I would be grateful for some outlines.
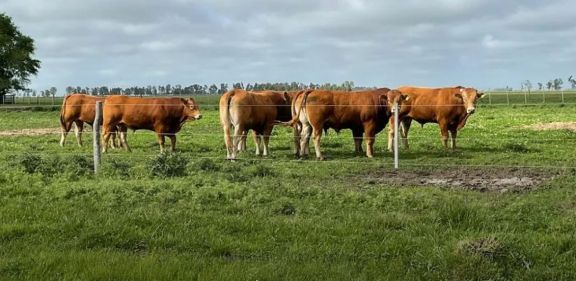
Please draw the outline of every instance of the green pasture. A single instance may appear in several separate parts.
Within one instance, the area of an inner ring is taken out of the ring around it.
[[[529,190],[518,192],[485,192],[447,186],[390,185],[381,180],[382,175],[394,177],[391,153],[385,151],[386,133],[378,134],[375,159],[354,155],[351,132],[331,132],[322,139],[322,148],[328,161],[295,160],[292,154],[291,131],[277,126],[271,141],[272,156],[264,158],[253,155],[254,145],[249,137],[248,150],[235,162],[226,161],[215,96],[199,100],[205,118],[186,124],[178,136],[178,153],[160,158],[154,134],[144,131],[131,132],[127,137],[133,151],[113,150],[102,156],[101,174],[91,174],[91,134],[84,134],[85,147],[76,147],[73,134],[69,135],[66,148],[58,147],[58,132],[38,136],[0,134],[0,280],[574,280],[576,261],[576,132],[567,129],[538,131],[525,127],[533,124],[576,121],[576,106],[556,104],[547,99],[547,105],[509,106],[481,104],[459,135],[459,150],[447,151],[442,148],[437,125],[413,123],[410,137],[411,149],[400,151],[400,169],[416,174],[433,174],[452,169],[488,175],[498,169],[526,175],[548,175],[552,178]],[[58,111],[0,110],[0,132],[59,127]]]

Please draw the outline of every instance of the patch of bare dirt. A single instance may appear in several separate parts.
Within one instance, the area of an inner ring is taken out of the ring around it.
[[[546,130],[565,130],[576,131],[576,122],[552,122],[550,123],[539,123],[531,125],[525,126],[523,128],[535,130],[539,131]]]
[[[37,128],[35,129],[24,129],[12,130],[0,131],[0,136],[34,136],[49,135],[60,134],[62,129],[58,128]]]
[[[466,189],[481,191],[504,192],[519,192],[532,190],[537,188],[557,175],[552,172],[541,170],[509,168],[490,168],[465,167],[461,168],[452,168],[424,171],[380,171],[372,173],[368,177],[368,182],[374,184],[384,184],[400,186],[433,186]]]

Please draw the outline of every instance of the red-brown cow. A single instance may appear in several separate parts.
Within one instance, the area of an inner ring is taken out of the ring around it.
[[[151,130],[156,132],[161,152],[164,151],[165,136],[170,137],[172,151],[175,151],[176,141],[176,133],[179,132],[183,124],[189,120],[197,120],[202,118],[200,110],[193,98],[145,98],[121,96],[109,96],[105,101],[103,108],[103,125],[104,147],[103,151],[106,152],[106,145],[109,140],[111,129],[116,127],[120,128],[120,141],[123,147],[130,151],[126,139],[126,133],[128,128],[133,130],[142,129]]]
[[[449,132],[452,140],[452,148],[455,149],[456,145],[457,131],[464,127],[469,116],[475,112],[477,100],[484,95],[473,88],[458,87],[436,88],[402,87],[397,89],[409,97],[401,103],[399,114],[402,141],[405,147],[409,148],[407,136],[413,119],[423,125],[426,123],[438,123],[440,128],[441,136],[444,147],[448,148]],[[393,116],[390,120],[388,139],[388,150],[392,152],[392,140],[394,135]]]
[[[82,146],[82,140],[81,136],[85,122],[93,126],[95,115],[95,105],[97,101],[104,101],[106,97],[98,97],[75,93],[67,96],[64,98],[60,113],[61,135],[60,146],[64,146],[66,137],[71,128],[72,124],[75,124],[75,133],[78,146]],[[114,140],[111,145],[114,146]]]
[[[245,149],[245,143],[246,135],[249,130],[253,130],[254,134],[254,141],[256,145],[256,154],[260,155],[262,149],[262,156],[269,155],[269,139],[273,129],[276,120],[287,121],[291,119],[290,107],[292,94],[285,92],[267,91],[253,92],[240,89],[234,89],[224,94],[220,99],[219,106],[220,120],[224,133],[224,138],[227,150],[227,159],[235,159],[238,151]],[[230,134],[233,129],[233,138]]]
[[[362,140],[366,140],[366,157],[373,157],[373,146],[376,134],[383,130],[386,125],[391,114],[391,105],[404,97],[399,91],[382,88],[382,89],[348,92],[341,91],[313,90],[306,91],[297,95],[292,103],[293,113],[293,119],[289,124],[293,126],[301,126],[299,153],[301,157],[307,155],[309,150],[308,145],[310,137],[313,136],[316,156],[319,160],[324,160],[320,148],[320,141],[323,131],[332,128],[338,132],[342,129],[351,129],[354,139],[356,153],[362,153]]]

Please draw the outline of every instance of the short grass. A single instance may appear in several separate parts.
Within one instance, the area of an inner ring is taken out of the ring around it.
[[[437,126],[412,124],[411,150],[401,152],[401,169],[434,171],[461,166],[470,169],[482,169],[486,166],[512,166],[528,172],[534,165],[560,175],[535,191],[520,193],[486,193],[438,187],[394,187],[370,181],[368,175],[380,170],[391,170],[391,154],[385,151],[385,132],[378,135],[376,159],[354,155],[351,134],[345,130],[339,134],[331,131],[321,144],[329,161],[293,160],[289,129],[277,128],[271,141],[272,157],[260,158],[247,151],[238,162],[227,162],[216,109],[211,105],[204,108],[202,120],[186,124],[178,139],[177,166],[184,165],[184,170],[171,177],[152,176],[152,169],[160,164],[154,134],[142,131],[128,134],[133,153],[116,150],[104,155],[100,175],[90,174],[91,137],[85,136],[86,147],[77,148],[71,135],[65,148],[58,147],[58,135],[27,137],[0,137],[0,280],[395,280],[574,280],[576,261],[576,189],[575,133],[568,131],[532,131],[522,127],[533,123],[576,120],[576,107],[555,105],[503,107],[482,106],[461,132],[458,152],[444,151],[441,147]],[[0,130],[58,127],[58,111],[38,112],[0,112]]]

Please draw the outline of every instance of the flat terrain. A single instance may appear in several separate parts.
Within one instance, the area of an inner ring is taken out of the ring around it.
[[[225,153],[215,100],[204,99],[202,104],[204,119],[186,124],[178,137],[178,153],[159,159],[155,137],[151,132],[137,131],[128,135],[133,153],[115,149],[104,155],[101,175],[90,174],[92,136],[86,133],[84,147],[76,147],[73,134],[69,135],[66,148],[59,148],[58,111],[0,111],[0,280],[196,280],[574,280],[576,261],[576,132],[568,127],[556,126],[547,131],[539,128],[549,123],[568,124],[576,122],[576,105],[499,106],[482,105],[460,133],[457,152],[442,149],[437,125],[413,123],[410,136],[411,150],[401,150],[400,171],[392,170],[392,153],[385,152],[386,133],[378,134],[375,159],[354,155],[350,131],[331,132],[321,141],[328,161],[296,160],[292,155],[291,132],[286,128],[276,127],[271,142],[272,157],[263,158],[252,155],[253,144],[249,137],[248,150],[235,162],[224,161]],[[181,167],[170,177],[163,168]]]

